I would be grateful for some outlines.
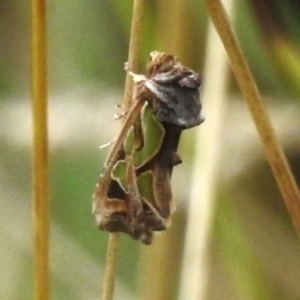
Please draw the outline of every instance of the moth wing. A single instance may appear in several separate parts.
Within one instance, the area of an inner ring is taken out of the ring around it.
[[[200,93],[198,88],[191,88],[183,87],[179,85],[161,85],[156,83],[149,79],[145,84],[148,89],[154,94],[156,99],[153,102],[153,108],[158,121],[163,122],[170,123],[178,126],[183,129],[191,128],[200,124],[204,121],[203,117],[201,113]]]
[[[189,74],[189,75],[182,78],[178,81],[178,84],[183,87],[194,89],[198,89],[200,87],[201,83],[201,78],[199,74],[195,73],[194,73]]]

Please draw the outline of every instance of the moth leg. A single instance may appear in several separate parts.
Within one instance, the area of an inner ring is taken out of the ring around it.
[[[124,69],[127,71],[128,75],[130,75],[132,78],[134,82],[139,83],[137,82],[142,82],[147,80],[147,77],[145,75],[141,74],[137,74],[133,72],[128,69],[128,63],[125,63],[125,65]]]
[[[145,211],[146,211],[145,216],[145,222],[150,229],[151,227],[153,231],[162,231],[166,229],[168,221],[167,218],[163,217],[157,207],[156,207],[151,203],[144,198],[143,199],[145,204],[147,208]]]
[[[128,113],[128,111],[124,111],[126,112],[116,113],[115,111],[114,116],[114,120],[119,120],[125,117]]]
[[[140,82],[148,80],[146,79],[148,78],[144,75],[142,74],[137,74],[131,71],[131,69],[130,71],[128,67],[128,63],[127,61],[124,65],[124,70],[128,72],[128,74],[132,77],[134,82]]]

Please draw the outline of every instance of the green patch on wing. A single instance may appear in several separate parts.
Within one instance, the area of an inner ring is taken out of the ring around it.
[[[155,198],[153,188],[153,172],[151,171],[147,171],[147,172],[140,174],[137,179],[137,184],[142,198],[151,204],[151,206],[156,206]]]
[[[124,160],[120,160],[116,162],[112,169],[111,174],[111,178],[119,183],[119,184],[124,191],[128,190],[127,189],[126,169],[126,163]]]
[[[129,155],[133,155],[133,163],[136,169],[142,166],[152,159],[159,151],[165,134],[165,130],[162,124],[158,122],[153,113],[152,109],[148,105],[143,109],[142,120],[142,130],[143,134],[144,144],[141,150],[133,151],[134,139],[134,131],[132,127],[129,132],[124,145],[125,152]]]

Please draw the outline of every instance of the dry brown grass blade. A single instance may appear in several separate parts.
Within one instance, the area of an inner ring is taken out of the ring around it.
[[[140,49],[141,42],[142,16],[143,16],[144,0],[135,0],[134,3],[132,21],[130,37],[130,41],[128,59],[128,70],[135,72],[137,71],[138,60],[138,56]],[[127,72],[125,85],[124,98],[123,102],[124,104],[124,108],[127,109],[131,106],[132,93],[133,85],[133,81]]]
[[[48,277],[49,269],[48,255],[49,241],[49,223],[48,200],[48,150],[47,115],[47,62],[46,39],[46,4],[44,0],[32,0],[32,7],[32,104],[33,126],[33,152],[32,156],[33,166],[33,212],[34,234],[34,296],[36,300],[47,300],[49,297]]]
[[[114,284],[116,275],[117,253],[118,249],[119,233],[111,233],[109,239],[108,244],[106,264],[105,268],[103,284],[102,296],[102,300],[112,300],[114,293]],[[141,29],[143,10],[144,4],[144,0],[134,0],[133,11],[131,30],[129,50],[128,61],[128,69],[133,72],[137,72],[138,55],[141,42]],[[127,74],[126,78],[124,95],[123,106],[126,111],[131,105],[133,82],[129,75]]]
[[[106,261],[106,267],[103,282],[102,300],[110,299],[113,299],[114,289],[114,285],[116,273],[117,255],[119,238],[119,234],[117,233],[111,233],[109,236],[107,252]]]
[[[209,13],[216,29],[223,43],[229,58],[231,66],[249,109],[263,145],[265,152],[270,164],[282,195],[294,225],[300,238],[300,194],[283,151],[272,126],[269,116],[258,90],[251,72],[229,23],[227,15],[221,1],[217,0],[206,0],[209,9]]]

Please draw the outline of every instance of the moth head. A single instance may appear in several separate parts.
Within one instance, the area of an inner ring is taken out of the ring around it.
[[[154,51],[150,53],[149,61],[147,67],[147,71],[150,76],[154,76],[155,74],[160,73],[167,72],[174,68],[175,65],[179,63],[177,57],[163,52]]]

